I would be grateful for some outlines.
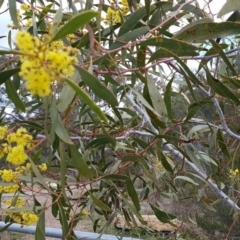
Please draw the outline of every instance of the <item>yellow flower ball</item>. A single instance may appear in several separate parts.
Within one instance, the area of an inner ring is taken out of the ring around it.
[[[28,157],[24,150],[24,146],[22,145],[18,145],[16,146],[11,148],[9,152],[6,160],[14,165],[20,165],[24,163],[25,163],[25,162],[28,158]]]
[[[7,182],[13,181],[16,177],[15,173],[11,170],[3,169],[5,170],[3,170],[1,175],[2,179],[3,180]]]

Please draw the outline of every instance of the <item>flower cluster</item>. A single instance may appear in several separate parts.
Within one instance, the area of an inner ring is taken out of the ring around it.
[[[47,166],[46,163],[42,163],[41,165],[38,165],[38,169],[41,171],[43,171],[43,172],[47,170]]]
[[[118,24],[116,23],[121,23],[121,16],[126,16],[129,11],[128,1],[126,0],[121,0],[121,3],[117,5],[113,2],[109,3],[113,6],[109,7],[108,7],[106,16],[107,17],[103,18],[105,24],[109,25]]]
[[[24,11],[26,12],[30,12],[31,10],[31,6],[28,4],[21,4],[20,8]]]
[[[30,225],[38,221],[38,216],[32,211],[21,211],[21,210],[18,212],[6,212],[6,216],[7,216],[13,221],[20,224],[25,225]],[[23,208],[25,205],[23,198],[19,197],[16,199],[12,199],[14,198],[8,199],[4,202],[9,206],[9,209],[13,210],[11,209],[17,210],[17,208]]]
[[[21,66],[21,70],[19,74],[26,82],[26,87],[31,93],[44,97],[50,95],[51,91],[51,84],[56,80],[60,81],[67,77],[72,76],[74,72],[73,64],[77,61],[76,57],[70,55],[76,53],[77,50],[70,47],[62,47],[56,50],[52,43],[50,44],[42,42],[38,38],[31,35],[27,32],[23,31],[19,31],[16,36],[16,43],[21,53],[20,59],[22,63]]]
[[[105,20],[104,23],[107,24],[113,25],[119,23],[121,23],[121,19],[120,12],[119,10],[115,10],[110,7],[108,7],[107,11],[107,15]]]
[[[15,132],[10,132],[7,126],[0,126],[0,138],[1,142],[0,147],[0,158],[5,159],[14,166],[15,166],[15,170],[10,169],[6,169],[0,170],[0,176],[2,180],[0,184],[0,193],[15,193],[18,189],[19,191],[18,176],[20,174],[25,174],[31,171],[31,164],[29,163],[26,164],[26,167],[23,165],[28,158],[26,151],[33,146],[33,140],[32,136],[28,133],[26,129],[22,127],[18,128]],[[37,166],[40,171],[47,171],[47,166],[45,162]]]
[[[229,172],[231,177],[235,177],[239,174],[239,170],[237,169],[233,170],[231,168]]]
[[[88,216],[89,214],[88,210],[84,209],[81,211],[81,215],[84,216]]]
[[[155,166],[155,171],[158,172],[165,171],[165,168],[163,166],[161,161],[159,161],[158,157],[155,161],[155,162],[154,166],[155,164],[154,168]]]
[[[32,171],[32,167],[31,163],[25,163],[28,158],[26,152],[29,148],[33,147],[33,137],[29,134],[25,128],[21,127],[14,131],[9,130],[7,126],[0,126],[0,158],[4,159],[12,164],[12,169],[6,169],[0,170],[0,193],[15,193],[21,190],[21,181],[19,175],[24,175]],[[17,197],[19,198],[9,199],[6,202],[9,210],[6,210],[6,215],[13,221],[20,224],[25,225],[30,225],[38,221],[38,217],[33,211],[29,211],[24,209],[25,205],[23,198]],[[47,167],[46,163],[42,163],[36,167],[41,171],[46,171]]]
[[[10,184],[2,186],[1,184],[0,187],[0,193],[14,193],[18,191],[19,189],[19,185],[17,184],[10,183]]]
[[[28,157],[25,151],[26,150],[31,147],[33,143],[32,136],[28,134],[26,129],[24,128],[20,128],[15,132],[9,132],[7,126],[1,126],[0,129],[0,139],[2,143],[1,142],[0,149],[0,158],[3,159],[16,166],[23,164],[28,158]],[[4,170],[0,170],[0,175],[3,182],[1,183],[0,188],[0,193],[14,193],[19,190],[19,187],[17,179],[17,175],[19,174],[18,170],[14,171],[11,169],[2,169]]]
[[[4,170],[0,170],[0,174],[2,178],[2,180],[6,182],[10,182],[12,181],[16,182],[16,172],[14,172],[14,171],[10,169],[11,170],[5,169]]]
[[[33,146],[33,140],[32,136],[28,134],[27,130],[21,126],[16,132],[12,132],[8,133],[8,127],[6,126],[1,126],[0,129],[0,140],[2,140],[2,144],[0,146],[0,158],[6,157],[6,160],[10,163],[14,165],[20,165],[24,164],[28,157],[25,151],[31,147]]]
[[[28,27],[32,26],[32,18],[27,18],[22,16],[22,10],[23,12],[23,13],[27,13],[31,11],[32,11],[31,5],[27,4],[21,4],[20,9],[17,9],[17,18],[19,23],[21,27]],[[18,28],[13,24],[8,24],[7,27],[12,29],[14,30]]]

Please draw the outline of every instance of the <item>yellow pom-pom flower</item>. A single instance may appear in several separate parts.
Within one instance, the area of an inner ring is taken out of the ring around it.
[[[5,182],[9,182],[12,181],[16,178],[16,174],[11,170],[4,169],[4,171],[3,169],[1,174],[2,180],[4,180]]]
[[[27,4],[21,4],[20,8],[24,11],[29,12],[31,11],[31,6]]]
[[[25,147],[29,145],[31,145],[33,139],[31,135],[29,135],[26,129],[22,127],[21,127],[14,133],[15,132],[8,134],[7,139],[7,140],[9,144],[16,143],[19,145],[21,145]]]
[[[14,193],[19,190],[19,185],[15,184],[7,186],[3,186],[3,192],[6,193]]]
[[[82,215],[84,216],[88,216],[89,214],[89,212],[85,209],[84,208],[81,212]]]
[[[6,212],[6,215],[10,218],[15,222],[24,225],[30,225],[38,221],[39,218],[38,217],[33,211],[20,211],[18,212]],[[25,205],[23,198],[19,197],[20,198],[16,199],[11,198],[6,200],[5,203],[10,206],[8,207],[11,209],[17,210]]]
[[[20,165],[24,163],[25,163],[25,162],[28,158],[27,154],[25,153],[23,145],[18,145],[16,146],[11,148],[9,152],[6,160],[14,165]]]
[[[37,215],[32,212],[31,212],[23,211],[25,212],[20,212],[21,218],[22,218],[22,222],[21,223],[25,225],[30,225],[38,221],[38,219],[39,219]]]
[[[24,205],[24,199],[22,197],[18,197],[17,199],[10,198],[5,200],[5,203],[10,206],[14,203],[12,202],[15,202],[14,206],[17,207],[23,207]]]
[[[48,43],[48,37],[46,36],[43,37],[42,42],[38,38],[31,35],[27,32],[23,31],[19,31],[16,36],[16,43],[21,53],[20,59],[22,63],[21,66],[21,70],[19,74],[26,82],[26,87],[32,94],[37,95],[43,97],[47,96],[51,94],[51,84],[56,81],[60,81],[67,77],[73,76],[74,71],[73,63],[77,62],[77,58],[71,55],[73,51],[73,48],[69,47],[72,50],[65,48],[62,41],[58,41],[50,43]]]
[[[239,174],[239,170],[237,169],[234,170],[230,169],[229,174],[230,172],[230,177],[235,177]]]
[[[8,126],[0,126],[0,140],[4,139],[8,130]]]
[[[42,171],[46,171],[47,170],[47,166],[46,163],[42,163],[41,165],[38,165],[39,170]]]

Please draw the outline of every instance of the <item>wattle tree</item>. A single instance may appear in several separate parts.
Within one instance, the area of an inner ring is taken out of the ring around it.
[[[126,223],[134,228],[137,220],[147,226],[143,216],[142,206],[146,204],[159,221],[170,224],[176,218],[188,225],[189,220],[205,230],[211,238],[239,236],[239,167],[240,134],[239,129],[239,87],[240,58],[239,51],[240,8],[238,0],[229,0],[224,4],[216,17],[211,11],[210,1],[152,1],[123,0],[117,1],[50,1],[34,0],[23,3],[9,0],[6,6],[1,0],[1,9],[10,14],[12,22],[7,23],[9,30],[6,39],[10,48],[0,50],[0,76],[1,92],[9,104],[2,104],[0,115],[0,156],[2,161],[0,175],[0,194],[13,193],[14,197],[5,201],[7,207],[3,209],[6,222],[26,225],[37,224],[36,239],[44,239],[44,213],[50,207],[53,215],[62,224],[63,239],[75,239],[74,228],[88,214],[93,223],[93,230],[102,233],[113,223],[118,215],[124,216]],[[49,206],[39,202],[36,193],[46,193],[53,200]],[[185,239],[184,223],[182,228],[178,225],[178,235]],[[23,195],[30,192],[31,206]],[[167,201],[173,207],[165,207]],[[183,213],[175,209],[184,208]],[[224,17],[233,11],[229,18]]]

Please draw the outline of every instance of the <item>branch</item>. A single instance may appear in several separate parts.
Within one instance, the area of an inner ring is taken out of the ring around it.
[[[175,60],[174,58],[162,58],[157,60],[156,61],[156,62],[144,67],[130,68],[120,70],[121,74],[143,70],[147,70],[161,63],[169,63]],[[203,56],[197,56],[193,57],[189,56],[183,57],[178,57],[182,60],[208,60],[219,57],[219,54],[213,54],[215,55]],[[119,72],[117,71],[108,70],[104,71],[100,71],[96,69],[94,69],[94,72],[97,74],[107,74],[111,73],[113,75],[119,75]],[[231,53],[239,51],[240,49],[239,47],[238,47],[225,52],[223,53],[226,54],[231,54]],[[171,65],[176,71],[178,71],[177,68],[176,68]],[[121,49],[122,51],[122,48]]]
[[[123,140],[127,139],[130,135],[135,135],[135,134],[137,135],[153,137],[153,134],[149,133],[149,132],[134,130],[130,130],[126,132],[123,136],[115,137],[116,140]],[[90,140],[94,139],[94,137],[78,136],[70,136],[70,139],[74,141],[74,140],[76,141],[81,139],[82,140]],[[46,135],[42,134],[37,134],[36,138],[39,139],[45,139],[46,137]]]
[[[222,126],[222,130],[224,131],[230,136],[238,140],[240,140],[240,136],[231,131],[228,126],[226,122],[225,117],[219,104],[218,99],[217,101],[216,97],[212,97],[212,102],[213,100],[216,109],[219,115]],[[203,87],[199,86],[200,89],[209,96],[211,95],[209,91],[208,93]]]
[[[178,159],[183,160],[184,160],[186,164],[190,167],[201,177],[209,183],[209,184],[219,197],[220,197],[229,205],[234,209],[240,211],[240,207],[223,192],[212,179],[211,179],[204,173],[194,164],[184,157],[180,152],[175,149],[173,145],[168,143],[165,139],[162,139],[164,145],[173,156]],[[152,131],[157,134],[158,133],[157,129],[155,129],[150,120],[147,114],[140,106],[135,103],[131,94],[127,93],[125,96],[126,98],[131,104],[136,111],[142,116],[145,121],[145,122],[151,130]]]

